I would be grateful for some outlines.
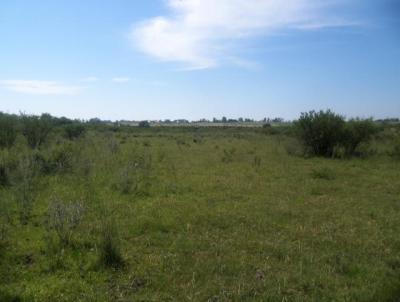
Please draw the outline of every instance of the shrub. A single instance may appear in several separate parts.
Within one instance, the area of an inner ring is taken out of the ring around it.
[[[362,152],[358,149],[363,143],[366,150],[365,146],[376,132],[377,129],[372,120],[365,120],[355,119],[345,122],[343,117],[328,110],[317,112],[313,111],[306,113],[302,113],[301,117],[295,124],[297,135],[305,147],[305,152],[313,155],[331,157],[342,157],[365,154],[365,150]]]
[[[29,220],[35,198],[36,187],[35,178],[36,172],[37,170],[33,159],[30,155],[25,155],[19,160],[14,179],[15,186],[14,187],[15,193],[14,193],[16,200],[19,205],[19,210],[20,220],[22,224],[27,224],[28,220]]]
[[[100,243],[100,263],[106,267],[110,267],[117,268],[123,264],[123,259],[120,250],[120,243],[115,220],[107,214],[103,213],[102,218],[101,238]]]
[[[316,179],[329,180],[334,180],[335,178],[335,176],[334,171],[326,167],[322,167],[324,168],[321,168],[313,170],[311,174],[312,178]]]
[[[392,151],[390,153],[391,156],[396,159],[400,160],[400,138],[399,138],[395,141]]]
[[[260,157],[256,155],[255,154],[253,161],[253,167],[256,169],[260,168],[261,164],[261,157]]]
[[[302,113],[300,119],[295,124],[298,137],[300,138],[308,152],[312,153],[314,155],[332,157],[335,146],[339,145],[341,141],[345,122],[343,117],[334,113],[329,110],[317,112],[313,111],[306,113]]]
[[[8,186],[10,183],[9,172],[7,164],[5,163],[3,159],[0,159],[0,187],[4,186]]]
[[[14,143],[17,136],[16,125],[16,120],[9,116],[2,113],[0,113],[0,148],[10,148]]]
[[[372,120],[364,120],[354,119],[347,122],[344,128],[342,140],[342,144],[344,147],[347,155],[354,155],[358,154],[357,149],[361,144],[369,141],[375,133],[376,133],[377,129]]]
[[[84,214],[84,208],[81,202],[75,202],[67,203],[55,197],[51,202],[48,211],[48,222],[49,228],[55,231],[62,245],[65,246],[70,244],[74,231],[79,225],[81,221]]]
[[[118,153],[120,149],[120,144],[118,140],[113,137],[111,137],[108,141],[108,147],[111,153],[112,154],[114,155]]]
[[[235,153],[236,153],[236,149],[234,148],[232,148],[228,150],[226,149],[223,150],[223,155],[221,159],[223,163],[229,163],[233,162]]]
[[[85,128],[82,124],[75,123],[73,124],[69,124],[64,127],[64,137],[71,140],[76,139],[77,139],[82,136],[85,132],[86,129]]]
[[[74,151],[72,143],[64,143],[57,146],[53,149],[51,153],[48,161],[48,165],[52,171],[53,171],[61,173],[66,172],[72,168],[73,155]]]
[[[147,154],[142,156],[138,156],[135,160],[130,162],[119,171],[116,178],[116,182],[111,186],[115,189],[119,191],[123,194],[133,194],[138,195],[145,196],[149,195],[152,183],[151,181],[152,159],[151,155]]]
[[[150,128],[150,123],[147,121],[141,121],[140,123],[139,121],[138,127],[143,128]]]
[[[11,224],[12,218],[10,207],[10,203],[8,200],[7,195],[6,195],[1,192],[0,193],[0,255],[1,253],[1,249],[6,245],[7,241],[7,236],[8,230]]]
[[[47,139],[50,132],[52,128],[51,118],[48,114],[44,114],[41,116],[32,116],[22,115],[22,133],[26,138],[28,143],[31,148],[37,148],[41,146]]]

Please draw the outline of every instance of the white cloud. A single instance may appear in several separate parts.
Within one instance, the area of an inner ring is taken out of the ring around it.
[[[38,95],[73,95],[78,93],[81,87],[66,85],[62,83],[53,81],[26,80],[0,80],[0,87],[11,91],[25,94]]]
[[[171,12],[170,16],[162,16],[150,19],[134,26],[131,36],[136,46],[144,53],[163,61],[172,61],[184,63],[188,69],[199,69],[217,66],[225,55],[232,56],[233,49],[243,44],[246,38],[261,35],[269,35],[287,29],[307,30],[335,26],[348,26],[350,23],[328,14],[335,4],[348,2],[353,0],[216,0],[165,0]]]
[[[96,77],[94,76],[91,76],[81,79],[81,82],[91,83],[99,81],[100,80]]]
[[[116,77],[112,79],[113,82],[118,83],[125,83],[130,81],[130,78],[126,77]]]

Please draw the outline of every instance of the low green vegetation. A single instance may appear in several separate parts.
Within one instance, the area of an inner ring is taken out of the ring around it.
[[[297,122],[280,126],[270,125],[263,127],[152,127],[149,123],[136,127],[102,123],[98,120],[85,123],[48,116],[24,116],[0,115],[0,301],[289,301],[340,301],[391,302],[400,300],[400,126],[395,123],[380,123],[369,120],[347,120],[329,111],[304,113]]]

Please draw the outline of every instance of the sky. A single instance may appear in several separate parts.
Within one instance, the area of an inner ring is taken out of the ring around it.
[[[85,119],[97,117],[111,120],[200,119],[226,116],[230,118],[248,117],[256,119],[280,117],[290,120],[309,110],[331,109],[348,117],[380,118],[400,117],[400,2],[396,0],[152,0],[145,1],[125,0],[2,0],[0,4],[0,111],[11,113],[24,112],[28,114],[49,113],[56,116]]]

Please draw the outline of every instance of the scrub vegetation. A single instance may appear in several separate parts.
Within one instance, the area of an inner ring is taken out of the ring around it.
[[[348,120],[330,111],[304,113],[297,122],[259,127],[164,127],[142,122],[139,127],[93,122],[79,122],[47,115],[37,116],[0,114],[0,301],[284,301],[339,301],[392,302],[400,300],[400,124],[367,120]]]

